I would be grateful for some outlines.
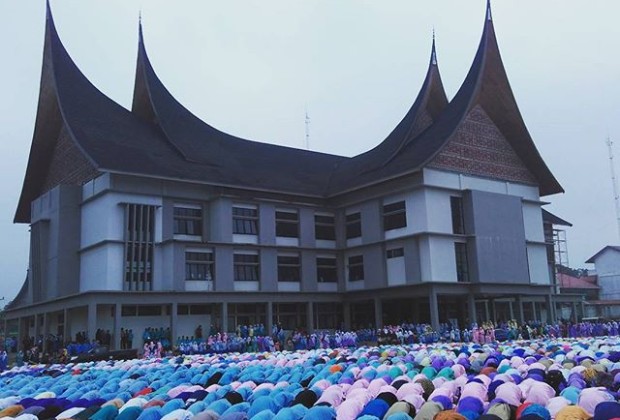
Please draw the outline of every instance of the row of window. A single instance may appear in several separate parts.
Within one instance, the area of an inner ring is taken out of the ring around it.
[[[204,280],[209,281],[214,280],[215,270],[214,253],[210,252],[186,252],[186,280]],[[258,254],[250,254],[234,253],[233,258],[233,277],[235,281],[260,281],[260,263]],[[299,282],[301,278],[301,265],[299,255],[278,255],[277,262],[278,281],[285,282]],[[337,268],[337,261],[335,257],[316,257],[316,274],[318,283],[336,283],[338,279]],[[364,264],[362,255],[348,257],[347,264],[349,281],[358,281],[364,279]],[[404,257],[404,248],[394,248],[386,251],[386,259]]]
[[[174,206],[174,233],[188,235],[202,235],[202,212],[201,208]],[[258,207],[244,206],[232,206],[232,226],[233,234],[258,235],[259,231],[258,214]],[[299,238],[299,213],[295,210],[282,209],[275,212],[275,224],[276,236],[288,238]],[[406,206],[405,200],[384,205],[382,214],[384,231],[388,231],[407,227]],[[314,218],[315,224],[315,239],[320,240],[336,240],[335,216],[327,214],[316,214]],[[345,221],[346,240],[362,236],[361,212],[346,214]],[[461,199],[457,197],[452,197],[453,228],[455,233],[462,233],[463,228]]]
[[[215,270],[215,262],[213,252],[186,252],[186,280],[205,280],[209,281],[214,280]],[[235,281],[260,281],[260,269],[259,254],[234,253],[233,258],[233,277]],[[301,265],[299,255],[281,255],[277,257],[278,281],[285,282],[299,282],[301,278]],[[317,257],[316,262],[316,267],[317,281],[321,283],[336,283],[338,279],[337,270],[337,263],[335,257]]]

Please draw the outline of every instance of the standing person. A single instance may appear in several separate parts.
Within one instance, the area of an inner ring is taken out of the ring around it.
[[[127,333],[127,349],[133,349],[133,339],[134,337],[132,329],[129,329]]]
[[[0,372],[7,370],[8,366],[8,356],[6,350],[2,350],[2,352],[0,352]]]

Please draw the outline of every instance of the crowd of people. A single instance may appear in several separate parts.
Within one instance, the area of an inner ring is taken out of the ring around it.
[[[198,354],[240,352],[271,352],[285,350],[292,351],[355,347],[368,344],[388,345],[427,344],[443,342],[456,342],[485,344],[510,340],[545,338],[567,338],[609,336],[619,336],[620,324],[616,321],[547,324],[535,321],[519,324],[515,320],[495,323],[489,321],[478,324],[473,324],[468,328],[460,329],[452,324],[442,323],[436,331],[429,324],[417,323],[403,323],[399,325],[360,329],[353,331],[318,331],[308,332],[301,329],[286,331],[277,322],[269,333],[263,324],[238,325],[235,332],[221,332],[218,327],[210,326],[206,335],[201,324],[196,327],[193,336],[181,336],[173,344],[170,328],[148,327],[143,331],[141,349],[144,357],[163,357],[170,354]],[[62,336],[49,334],[44,337],[23,337],[21,350],[16,356],[20,363],[37,363],[62,360],[90,352],[100,346],[112,346],[112,336],[109,330],[97,329],[94,340],[89,340],[87,331],[79,331],[72,342],[64,342]],[[121,328],[120,349],[134,349],[133,330]],[[9,352],[18,352],[18,340],[14,337],[6,337],[4,349]]]

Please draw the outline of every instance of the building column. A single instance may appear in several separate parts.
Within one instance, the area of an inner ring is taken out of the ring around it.
[[[176,342],[177,338],[178,314],[178,303],[175,301],[170,304],[170,342],[173,349],[178,343]],[[203,331],[203,336],[208,336],[208,331],[205,335]],[[204,331],[208,328],[205,324]]]
[[[23,318],[19,317],[17,319],[17,348],[18,350],[22,348],[22,341],[25,334],[23,326]]]
[[[490,299],[491,318],[491,319],[494,323],[498,320],[496,304],[495,299]]]
[[[228,332],[228,303],[224,301],[221,305],[221,328],[222,332]]]
[[[88,304],[87,332],[88,338],[91,341],[95,340],[95,336],[97,328],[97,305],[94,301]]]
[[[584,318],[586,314],[585,313],[585,305],[583,300],[582,299],[580,303],[581,309],[581,319],[583,319]]]
[[[435,288],[431,285],[429,292],[429,298],[430,314],[431,326],[435,331],[439,331],[439,318],[438,299],[437,294]]]
[[[553,308],[553,300],[551,295],[550,294],[545,297],[547,309],[547,317],[548,321],[547,322],[551,324],[555,321],[555,316]]]
[[[576,323],[578,322],[577,309],[577,304],[574,300],[572,303],[572,319],[574,323]]]
[[[68,337],[69,331],[68,325],[69,321],[69,309],[65,308],[63,310],[63,323],[62,338],[62,342],[63,348],[68,342],[72,341],[70,337]]]
[[[374,300],[375,322],[375,328],[381,328],[383,327],[382,308],[382,302],[380,298],[375,296]]]
[[[310,333],[314,332],[314,302],[311,301],[307,303],[306,316],[306,320],[307,332]]]
[[[122,306],[118,302],[112,305],[114,313],[113,328],[113,339],[112,344],[114,350],[121,350],[121,326],[122,320],[121,318],[122,314],[121,310]]]
[[[39,319],[40,315],[38,314],[36,314],[32,317],[34,317],[34,327],[33,331],[34,341],[35,346],[38,342],[40,332],[39,323],[40,322]]]
[[[509,314],[510,320],[511,320],[515,319],[513,303],[513,301],[511,300],[508,301],[509,307]]]
[[[517,320],[520,325],[524,325],[524,311],[522,298],[519,294],[516,298],[517,308]]]
[[[490,320],[489,303],[489,301],[487,300],[484,301],[485,313],[485,322]]]
[[[267,301],[269,302],[266,302],[266,323],[265,325],[266,335],[270,335],[272,334],[273,326],[273,304],[271,301]]]
[[[477,316],[476,303],[474,294],[470,292],[468,295],[468,315],[470,324],[477,323]],[[469,329],[472,325],[466,325],[465,328]]]
[[[531,302],[532,312],[532,321],[537,321],[538,319],[536,312],[536,302],[534,301]]]
[[[49,352],[50,349],[47,348],[47,338],[49,334],[49,314],[45,311],[42,315],[43,322],[42,329],[42,334],[43,336],[42,341],[42,345],[43,353]]]
[[[351,330],[351,311],[350,302],[343,302],[343,314],[344,330],[347,331]]]

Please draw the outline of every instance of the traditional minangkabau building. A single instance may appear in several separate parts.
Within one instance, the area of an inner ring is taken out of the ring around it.
[[[549,260],[543,225],[541,197],[564,192],[538,152],[519,111],[502,62],[489,6],[480,43],[467,77],[454,98],[449,102],[442,85],[434,42],[426,77],[416,100],[396,128],[372,150],[350,158],[245,140],[217,130],[191,113],[173,97],[156,74],[148,58],[141,28],[132,110],[125,109],[96,89],[77,67],[61,43],[48,7],[39,102],[32,146],[14,222],[31,225],[30,262],[26,282],[5,313],[8,322],[18,324],[19,335],[60,334],[67,338],[86,329],[91,339],[98,328],[111,330],[118,348],[121,326],[139,333],[146,327],[171,327],[173,336],[191,335],[198,324],[232,330],[239,324],[279,322],[286,328],[326,329],[377,326],[405,321],[464,324],[489,319],[554,319],[553,260]]]

